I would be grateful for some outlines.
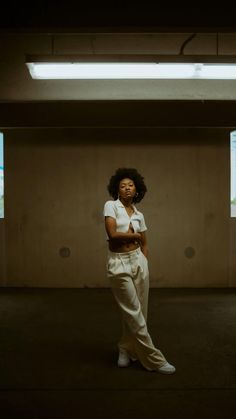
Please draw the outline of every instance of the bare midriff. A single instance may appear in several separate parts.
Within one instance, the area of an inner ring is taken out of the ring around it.
[[[138,241],[136,240],[131,241],[121,240],[111,240],[111,239],[108,241],[109,245],[109,250],[116,253],[121,253],[131,251],[136,249],[140,247],[140,245]],[[129,233],[133,233],[134,231],[132,227],[130,226],[128,231],[126,232]]]
[[[131,251],[136,249],[140,247],[140,246],[137,241],[126,243],[122,242],[124,243],[117,242],[115,243],[110,240],[109,241],[109,250],[116,253],[121,253]]]

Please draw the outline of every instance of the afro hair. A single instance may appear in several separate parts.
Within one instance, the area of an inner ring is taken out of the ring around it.
[[[109,183],[107,187],[109,193],[115,200],[119,198],[118,197],[119,185],[121,180],[126,178],[130,179],[134,182],[138,195],[133,198],[133,202],[136,203],[140,202],[143,198],[146,192],[147,192],[147,188],[144,182],[144,178],[138,172],[135,168],[118,168],[115,173],[110,179]]]

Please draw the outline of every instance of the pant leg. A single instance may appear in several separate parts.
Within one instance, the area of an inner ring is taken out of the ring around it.
[[[149,287],[149,274],[148,263],[147,259],[141,251],[138,254],[138,264],[137,269],[133,278],[133,281],[136,289],[137,295],[138,298],[141,306],[141,310],[147,324],[148,311],[148,307]]]
[[[140,250],[121,254],[114,254],[108,260],[108,276],[110,279],[112,292],[120,308],[125,326],[125,331],[120,342],[120,346],[127,350],[130,355],[138,358],[144,367],[149,370],[154,370],[161,366],[167,361],[159,349],[155,348],[148,332],[146,322],[147,314],[148,292],[148,272],[147,261]]]
[[[147,325],[148,306],[149,284],[149,276],[148,263],[146,258],[141,251],[138,255],[138,261],[137,261],[140,268],[136,270],[136,274],[133,280],[136,291],[140,304],[142,313]],[[137,355],[135,351],[135,346],[133,336],[131,331],[129,328],[127,323],[123,317],[122,320],[122,336],[119,343],[119,348],[128,350],[132,359],[137,359]]]

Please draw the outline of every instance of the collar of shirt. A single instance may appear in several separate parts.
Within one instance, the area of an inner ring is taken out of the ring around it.
[[[115,201],[117,206],[120,207],[125,208],[121,201],[118,199]],[[138,212],[134,204],[132,204],[133,210],[134,208],[134,213],[138,214]]]

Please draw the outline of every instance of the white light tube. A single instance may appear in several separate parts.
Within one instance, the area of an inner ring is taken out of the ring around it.
[[[27,66],[33,79],[236,79],[236,64],[225,64],[181,63],[79,63],[26,63]]]

